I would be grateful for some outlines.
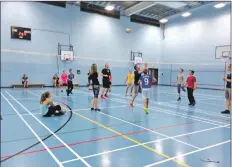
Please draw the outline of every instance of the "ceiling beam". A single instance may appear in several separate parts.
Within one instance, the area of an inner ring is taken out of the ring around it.
[[[150,1],[152,2],[141,2],[125,10],[124,13],[126,16],[130,16],[137,13],[142,11],[153,6],[157,4],[158,3],[154,2]]]

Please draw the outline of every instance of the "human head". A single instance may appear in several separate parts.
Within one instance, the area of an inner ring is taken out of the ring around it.
[[[56,75],[55,73],[55,77],[58,77],[57,73]]]
[[[189,75],[194,75],[194,70],[189,70]]]
[[[130,75],[132,72],[132,70],[129,70]]]
[[[184,71],[181,67],[180,69],[180,73],[183,73]]]
[[[44,93],[41,95],[40,103],[44,102],[46,99],[51,97],[51,93],[48,91]]]
[[[91,69],[91,71],[92,73],[97,72],[97,64],[92,64]]]
[[[143,73],[146,74],[148,73],[148,70],[146,68]]]
[[[227,69],[230,73],[231,71],[231,65],[230,63],[227,67]]]
[[[72,69],[69,69],[69,73],[72,74]]]
[[[109,67],[108,63],[106,63],[105,66],[106,69],[110,68]]]
[[[63,74],[67,73],[65,72],[67,71],[63,70]]]
[[[140,69],[139,63],[138,65],[137,63],[134,67],[134,70],[139,71]]]

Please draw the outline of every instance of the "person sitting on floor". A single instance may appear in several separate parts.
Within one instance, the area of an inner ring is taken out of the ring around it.
[[[22,83],[24,87],[24,88],[28,88],[28,78],[26,74],[24,74],[22,78]]]
[[[41,95],[40,104],[40,110],[43,117],[50,117],[54,115],[55,116],[59,116],[64,115],[65,111],[62,110],[60,105],[55,105],[53,101],[49,98],[51,98],[51,94],[50,92],[46,92]]]
[[[53,78],[53,84],[55,88],[57,87],[61,87],[60,86],[59,78],[57,74],[55,74]]]

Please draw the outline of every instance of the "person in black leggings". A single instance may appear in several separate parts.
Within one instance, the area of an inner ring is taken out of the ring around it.
[[[91,81],[92,79],[92,86],[94,97],[92,103],[91,112],[92,110],[99,111],[101,110],[99,109],[98,108],[98,99],[100,88],[100,86],[98,78],[97,66],[96,64],[92,64],[91,68],[90,75],[89,74]]]
[[[62,110],[60,105],[54,105],[53,101],[49,98],[51,98],[51,94],[50,92],[46,92],[41,95],[40,104],[40,110],[44,118],[45,117],[50,117],[54,115],[55,116],[59,116],[64,115],[65,112],[63,111]]]
[[[69,95],[70,94],[74,94],[72,92],[73,88],[73,84],[74,74],[72,73],[72,69],[70,69],[69,72],[67,86],[68,84],[68,89],[66,90],[67,94],[68,97]]]

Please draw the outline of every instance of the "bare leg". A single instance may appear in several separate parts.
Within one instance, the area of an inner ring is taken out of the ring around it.
[[[126,95],[127,95],[128,90],[129,86],[130,85],[127,85],[126,90],[125,96]]]
[[[226,99],[226,110],[230,110],[230,107],[231,103],[230,99]]]
[[[130,95],[132,96],[133,87],[135,86],[131,86]]]

